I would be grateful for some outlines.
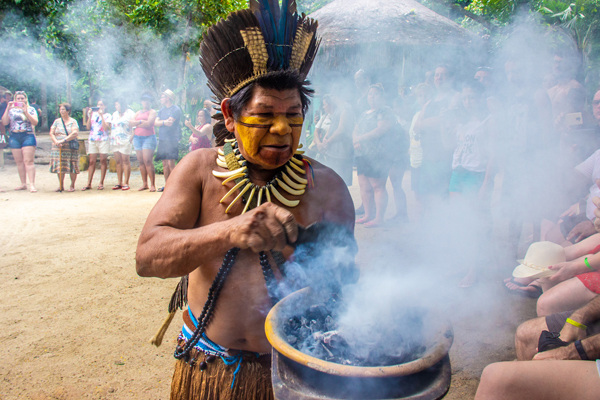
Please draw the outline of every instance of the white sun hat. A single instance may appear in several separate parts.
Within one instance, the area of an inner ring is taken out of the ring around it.
[[[564,248],[557,244],[547,241],[531,243],[523,260],[516,260],[521,264],[513,270],[513,277],[520,278],[537,278],[548,277],[557,272],[547,268],[550,266],[555,265],[566,261],[566,257]]]

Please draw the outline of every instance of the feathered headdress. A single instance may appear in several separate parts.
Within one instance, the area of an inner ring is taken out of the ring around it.
[[[304,79],[307,75],[316,55],[320,40],[316,38],[317,22],[303,15],[298,15],[295,0],[284,0],[280,9],[279,0],[249,0],[249,8],[235,12],[208,29],[203,38],[200,49],[200,61],[208,81],[208,85],[219,103],[225,98],[232,96],[248,84],[275,71],[295,71]]]

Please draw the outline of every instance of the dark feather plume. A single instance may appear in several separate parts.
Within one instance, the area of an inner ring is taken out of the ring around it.
[[[315,58],[319,42],[316,36],[317,22],[303,15],[299,17],[295,0],[284,0],[281,8],[278,0],[249,0],[249,9],[238,11],[230,14],[226,20],[222,20],[208,29],[203,38],[200,49],[200,58],[202,67],[207,77],[209,86],[219,103],[225,98],[230,97],[246,85],[272,71],[291,70],[296,71],[305,78]]]

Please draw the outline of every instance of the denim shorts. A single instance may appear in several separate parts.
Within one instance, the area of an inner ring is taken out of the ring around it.
[[[135,135],[133,139],[133,144],[135,152],[136,151],[146,150],[150,150],[154,151],[156,149],[157,143],[156,135],[142,136]]]
[[[35,135],[33,133],[21,132],[11,132],[9,140],[9,147],[12,149],[21,149],[22,147],[26,147],[31,146],[35,147],[37,143]]]

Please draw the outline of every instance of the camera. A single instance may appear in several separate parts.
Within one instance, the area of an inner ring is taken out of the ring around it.
[[[98,107],[91,107],[92,112],[96,112],[99,111],[100,108]]]
[[[15,102],[13,103],[14,107],[23,107],[24,105],[24,103],[22,102]]]

